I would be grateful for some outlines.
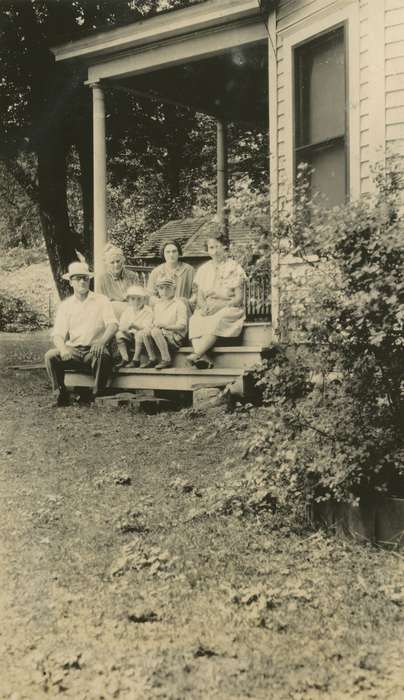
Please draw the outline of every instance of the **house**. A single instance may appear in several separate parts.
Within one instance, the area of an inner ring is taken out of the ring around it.
[[[54,49],[56,61],[78,61],[88,66],[87,83],[93,94],[94,140],[94,242],[96,275],[102,270],[102,251],[106,241],[105,210],[105,185],[106,169],[104,92],[112,87],[120,86],[135,93],[185,102],[217,119],[218,215],[223,217],[227,183],[226,122],[233,118],[260,120],[263,108],[268,116],[270,152],[269,166],[271,207],[274,212],[294,180],[298,163],[307,161],[315,170],[312,186],[327,196],[330,204],[342,203],[347,196],[354,198],[372,189],[371,167],[391,154],[404,154],[404,0],[207,0],[189,7],[161,14],[142,21],[65,44]],[[272,288],[272,322],[276,331],[279,301],[277,285]],[[286,258],[279,265],[295,264]]]

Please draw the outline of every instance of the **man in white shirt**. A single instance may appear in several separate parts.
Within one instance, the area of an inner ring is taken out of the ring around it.
[[[60,304],[57,311],[54,327],[51,333],[55,347],[45,354],[45,365],[50,378],[57,406],[69,405],[69,398],[64,381],[65,369],[71,369],[78,371],[91,371],[94,377],[93,396],[98,395],[105,387],[112,370],[112,361],[108,346],[117,331],[118,327],[111,302],[103,295],[90,292],[90,280],[93,276],[85,262],[74,262],[69,265],[68,273],[62,276],[68,280],[74,293]]]

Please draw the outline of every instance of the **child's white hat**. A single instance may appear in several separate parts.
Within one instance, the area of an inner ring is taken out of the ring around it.
[[[145,297],[150,296],[148,292],[143,286],[135,284],[128,287],[125,294],[125,296],[126,300],[129,296],[134,297]]]

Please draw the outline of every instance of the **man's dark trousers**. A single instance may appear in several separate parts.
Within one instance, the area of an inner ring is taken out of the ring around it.
[[[91,373],[94,378],[93,395],[97,395],[104,390],[112,372],[112,359],[109,351],[106,347],[98,358],[91,354],[89,346],[78,346],[73,349],[80,353],[80,358],[67,360],[62,360],[59,350],[55,349],[49,350],[45,356],[45,366],[52,383],[52,388],[54,392],[66,392],[64,378],[66,370],[83,371],[86,373]]]

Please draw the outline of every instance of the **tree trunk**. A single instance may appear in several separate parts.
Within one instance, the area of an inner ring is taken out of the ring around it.
[[[70,262],[77,259],[75,250],[81,248],[81,242],[77,234],[71,230],[68,213],[67,202],[67,170],[66,163],[68,148],[62,133],[59,129],[55,128],[47,131],[47,138],[42,141],[38,148],[38,171],[40,215],[45,242],[54,279],[60,296],[65,297],[69,290],[68,284],[62,280],[62,275],[66,270]]]

